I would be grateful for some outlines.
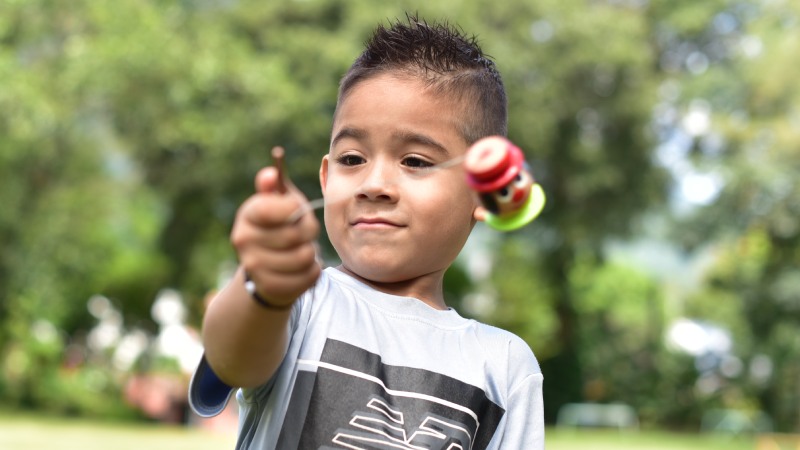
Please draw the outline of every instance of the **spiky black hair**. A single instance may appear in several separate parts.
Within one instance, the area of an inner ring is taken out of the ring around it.
[[[449,96],[463,107],[462,119],[459,125],[462,136],[470,144],[485,136],[492,135],[505,135],[507,130],[507,101],[502,79],[490,57],[484,54],[475,37],[465,35],[461,29],[446,22],[429,24],[415,15],[407,14],[405,22],[397,21],[389,27],[379,25],[366,43],[364,51],[355,61],[341,81],[339,91],[339,105],[357,83],[391,71],[399,76],[412,76],[424,81],[437,93]]]

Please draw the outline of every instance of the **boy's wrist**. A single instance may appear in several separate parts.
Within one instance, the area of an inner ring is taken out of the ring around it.
[[[252,300],[260,306],[266,309],[276,311],[285,311],[291,309],[294,302],[291,302],[287,304],[276,304],[269,301],[259,294],[256,285],[247,272],[244,272],[244,286]]]

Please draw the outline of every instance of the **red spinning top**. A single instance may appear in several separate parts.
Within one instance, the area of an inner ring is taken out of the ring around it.
[[[467,153],[464,165],[467,175],[467,180],[470,186],[479,193],[488,192],[497,190],[507,185],[523,170],[524,156],[521,150],[507,139],[497,136],[482,139],[474,144]]]

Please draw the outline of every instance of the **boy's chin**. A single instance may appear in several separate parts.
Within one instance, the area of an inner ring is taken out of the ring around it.
[[[392,283],[400,281],[400,278],[391,272],[391,270],[384,267],[370,267],[366,265],[352,264],[343,263],[341,267],[345,272],[358,278],[364,281],[376,283]]]
[[[397,268],[384,265],[379,266],[364,264],[365,265],[351,264],[342,264],[340,267],[343,271],[360,279],[363,281],[374,284],[395,284],[409,282],[419,278],[426,274],[420,273],[403,270],[397,270]]]

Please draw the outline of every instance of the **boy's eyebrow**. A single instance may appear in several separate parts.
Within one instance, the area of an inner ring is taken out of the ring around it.
[[[419,144],[431,148],[446,157],[449,157],[450,153],[444,146],[429,136],[411,131],[403,130],[393,133],[393,139],[404,143],[410,143]]]
[[[331,146],[335,145],[339,141],[346,138],[362,139],[366,137],[367,134],[365,130],[356,128],[349,127],[345,127],[340,130],[331,140]]]
[[[446,157],[450,157],[450,152],[440,143],[427,135],[407,130],[401,130],[392,134],[392,139],[405,144],[419,144],[430,148]],[[333,146],[342,139],[351,138],[359,140],[367,137],[367,132],[363,129],[351,127],[345,127],[338,131],[331,141],[331,146]]]

